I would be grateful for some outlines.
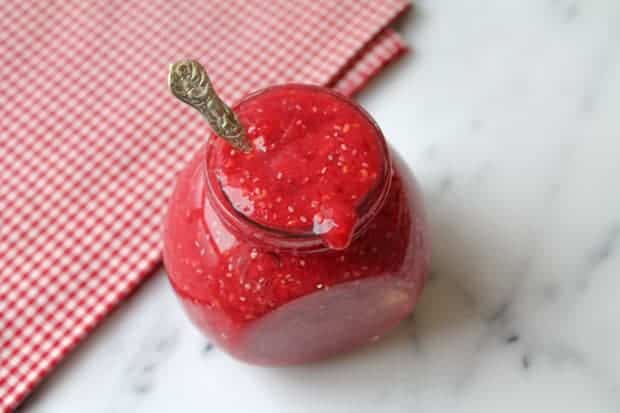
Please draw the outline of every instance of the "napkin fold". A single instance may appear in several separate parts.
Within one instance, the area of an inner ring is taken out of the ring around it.
[[[0,3],[0,173],[0,413],[13,409],[59,361],[160,264],[160,222],[175,175],[208,135],[207,124],[189,108],[175,101],[167,89],[167,65],[182,58],[195,58],[204,64],[222,97],[232,103],[248,92],[278,83],[299,82],[330,86],[349,96],[365,85],[380,69],[407,50],[401,38],[387,26],[410,6],[407,0],[186,1],[176,0],[92,1],[70,0],[61,2],[7,0]]]

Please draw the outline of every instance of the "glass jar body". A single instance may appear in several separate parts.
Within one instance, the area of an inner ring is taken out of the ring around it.
[[[364,228],[345,250],[310,247],[301,242],[296,246],[294,237],[266,240],[259,226],[238,225],[222,213],[217,196],[207,182],[206,148],[202,148],[178,177],[164,223],[164,260],[170,281],[191,320],[215,344],[237,358],[254,364],[275,365],[295,364],[321,359],[375,341],[410,314],[426,281],[429,257],[429,247],[421,197],[414,178],[404,162],[390,149],[389,177],[383,185],[389,185],[383,205],[367,217]]]

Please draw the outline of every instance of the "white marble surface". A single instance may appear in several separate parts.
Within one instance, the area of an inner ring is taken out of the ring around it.
[[[207,343],[184,318],[161,272],[144,285],[135,297],[107,320],[28,400],[22,411],[75,413],[160,412],[479,412],[620,412],[620,137],[620,2],[613,0],[427,0],[417,2],[417,13],[401,22],[401,31],[416,51],[388,70],[359,97],[417,173],[425,192],[434,242],[433,275],[414,316],[381,344],[344,357],[315,365],[283,369],[257,368],[236,362]]]

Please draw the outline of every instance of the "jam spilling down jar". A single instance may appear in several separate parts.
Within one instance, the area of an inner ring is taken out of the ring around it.
[[[348,99],[325,88],[296,84],[273,87],[252,94],[235,106],[233,111],[244,132],[245,148],[235,146],[213,134],[178,177],[164,224],[164,259],[170,281],[190,318],[215,344],[237,358],[248,362],[267,365],[284,365],[318,360],[379,339],[411,312],[426,280],[429,252],[420,196],[413,177],[406,166],[387,145],[379,128],[364,110]]]

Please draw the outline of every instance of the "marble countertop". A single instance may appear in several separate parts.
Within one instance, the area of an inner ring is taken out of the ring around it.
[[[343,357],[310,366],[276,369],[247,366],[233,360],[207,343],[185,318],[161,270],[71,355],[19,410],[44,413],[195,412],[443,412],[620,412],[620,191],[617,183],[620,176],[620,2],[609,0],[477,0],[465,2],[423,0],[398,27],[415,51],[387,70],[359,96],[419,178],[425,194],[434,247],[432,276],[414,315],[383,342]]]

